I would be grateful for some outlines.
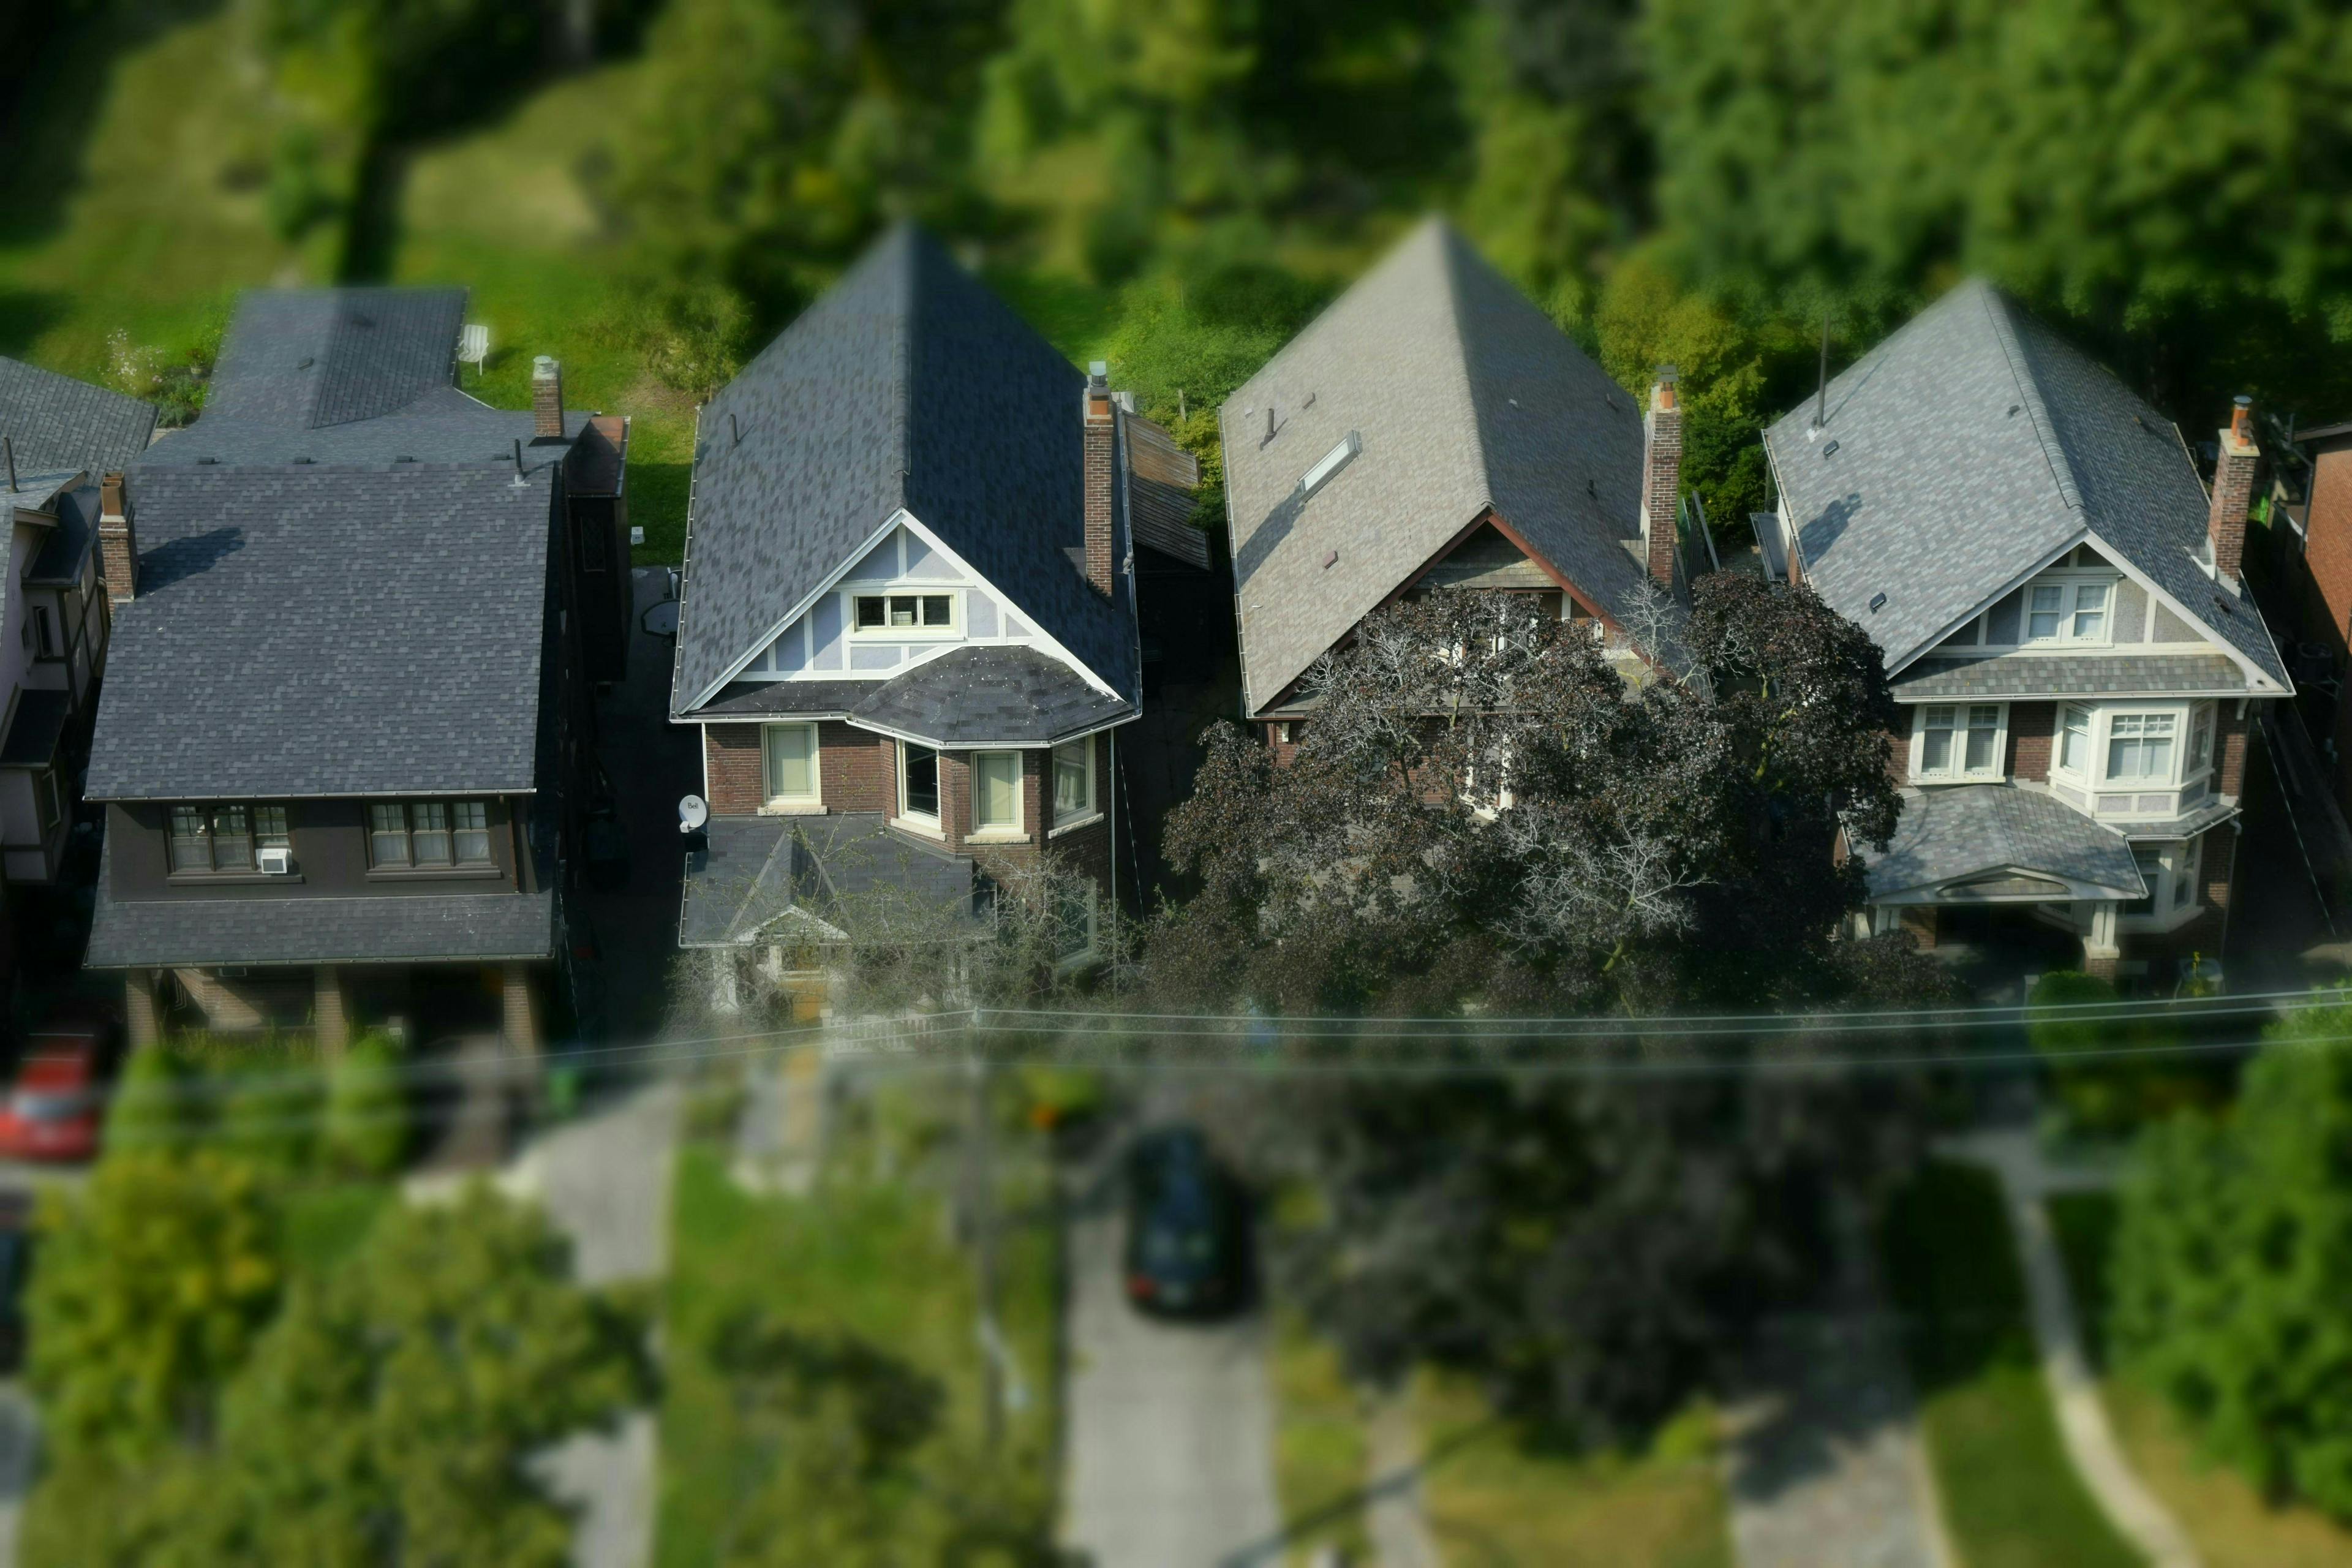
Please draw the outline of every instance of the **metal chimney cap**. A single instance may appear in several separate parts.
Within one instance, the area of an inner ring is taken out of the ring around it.
[[[1090,384],[1097,387],[1108,386],[1108,366],[1106,361],[1097,360],[1089,363],[1087,369]]]
[[[558,362],[552,355],[541,354],[533,358],[533,379],[551,379],[558,373]]]

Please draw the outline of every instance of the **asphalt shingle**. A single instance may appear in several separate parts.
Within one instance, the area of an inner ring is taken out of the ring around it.
[[[541,960],[554,952],[552,898],[545,892],[368,898],[323,897],[119,901],[109,892],[110,879],[101,868],[86,963],[91,968],[235,964],[393,963],[419,961],[478,962]]]
[[[1638,540],[1643,424],[1633,400],[1444,221],[1423,224],[1226,401],[1221,412],[1247,700],[1261,712],[1318,657],[1488,507],[1612,617],[1622,620],[1647,578],[1628,546]],[[1355,431],[1361,449],[1309,493],[1302,476]]]
[[[1830,383],[1825,426],[1812,432],[1812,398],[1775,425],[1766,437],[1808,580],[1832,607],[1864,626],[1898,672],[2004,585],[2053,559],[2078,536],[2145,574],[2222,645],[2244,657],[2274,691],[2287,677],[2252,602],[2217,585],[2200,563],[2208,517],[2204,488],[2173,426],[2109,372],[2073,348],[1991,285],[1974,279],[1955,289]]]
[[[2027,698],[2070,695],[2128,697],[2170,695],[2245,695],[2249,688],[2241,666],[2219,653],[2050,658],[2011,654],[1984,655],[1970,658],[1921,659],[1890,682],[1896,700],[1906,701],[1961,698]]]
[[[687,948],[749,943],[794,911],[825,922],[873,913],[878,900],[951,919],[970,918],[974,896],[973,859],[891,831],[878,814],[836,814],[806,817],[719,817],[705,829],[707,850],[688,860],[682,896],[679,941]]]
[[[1905,792],[1898,828],[1885,853],[1866,864],[1865,874],[1871,896],[1884,897],[2008,868],[2044,873],[2097,886],[2122,899],[2144,896],[2146,889],[2125,837],[2043,793],[1994,784]]]
[[[692,534],[682,599],[672,710],[684,714],[715,693],[726,674],[903,508],[935,532],[1047,634],[1132,700],[1140,689],[1130,602],[1125,591],[1109,600],[1090,587],[1065,552],[1083,546],[1081,374],[919,229],[898,225],[704,407],[698,421]],[[1113,554],[1126,556],[1122,521]]]
[[[19,472],[88,470],[95,474],[124,468],[147,447],[157,418],[155,407],[144,401],[9,359],[0,358],[0,432],[10,443]]]

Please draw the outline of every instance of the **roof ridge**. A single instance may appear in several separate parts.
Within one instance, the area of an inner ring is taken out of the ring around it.
[[[1432,216],[1421,227],[1433,232],[1439,247],[1450,331],[1447,337],[1447,353],[1457,379],[1458,395],[1472,415],[1467,422],[1485,508],[1494,510],[1496,487],[1485,416],[1471,373],[1463,274],[1465,253],[1473,262],[1484,265],[1443,216]]]
[[[2021,405],[2027,415],[2066,508],[2079,514],[2086,510],[2078,475],[2055,430],[2055,423],[2031,367],[2030,359],[2015,322],[2010,318],[2012,303],[1998,286],[1979,279],[1978,283],[1988,320],[2019,391]]]

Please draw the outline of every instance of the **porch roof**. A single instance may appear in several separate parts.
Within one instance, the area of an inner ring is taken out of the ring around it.
[[[2010,872],[2065,883],[2084,897],[2137,899],[2147,892],[2126,837],[2044,794],[2000,783],[1927,790],[1906,790],[1902,817],[1885,853],[1864,867],[1869,893],[1874,901]]]

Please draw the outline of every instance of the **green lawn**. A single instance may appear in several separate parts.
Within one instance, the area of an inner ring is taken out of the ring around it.
[[[661,1493],[656,1561],[667,1568],[706,1568],[720,1560],[743,1490],[746,1444],[725,1383],[703,1354],[716,1327],[746,1308],[764,1308],[811,1332],[851,1331],[940,1381],[948,1398],[943,1431],[967,1439],[981,1431],[981,1379],[971,1261],[945,1237],[940,1192],[926,1183],[832,1174],[807,1198],[751,1197],[732,1184],[723,1153],[709,1144],[688,1144],[680,1153],[674,1203],[673,1258],[666,1300],[664,1400],[660,1427]],[[1004,1228],[1003,1312],[1026,1402],[1010,1419],[1003,1457],[1049,1495],[1055,1478],[1055,1238],[1042,1216]]]
[[[178,358],[225,319],[236,289],[251,284],[322,280],[332,268],[338,239],[330,225],[293,246],[274,237],[265,216],[263,186],[269,153],[286,121],[226,5],[205,14],[157,0],[121,0],[65,25],[13,120],[6,157],[0,160],[0,351],[94,381],[109,379],[109,334],[121,328],[135,345]]]
[[[2122,1568],[2140,1560],[2115,1531],[2079,1480],[2065,1452],[2039,1373],[2019,1268],[2000,1195],[1992,1177],[1970,1166],[1931,1163],[1893,1205],[1883,1239],[1888,1276],[1897,1304],[1909,1319],[1907,1349],[1921,1403],[1921,1419],[1947,1521],[1968,1568]]]
[[[2312,1507],[2273,1504],[2247,1478],[2200,1455],[2181,1416],[2165,1400],[2130,1377],[2109,1371],[2101,1392],[2119,1443],[2136,1471],[2186,1530],[2209,1568],[2345,1568],[2352,1563],[2352,1532]],[[2051,1215],[2087,1335],[2103,1313],[2109,1295],[2106,1267],[2118,1214],[2116,1198],[2106,1194],[2062,1194],[2050,1200]]]
[[[1549,1568],[1731,1568],[1727,1505],[1715,1457],[1713,1412],[1697,1407],[1663,1430],[1646,1451],[1574,1454],[1546,1447],[1517,1425],[1498,1420],[1472,1380],[1423,1372],[1407,1394],[1423,1444],[1423,1500],[1432,1536],[1447,1562],[1461,1564],[1545,1564]],[[1276,1401],[1276,1479],[1293,1563],[1307,1563],[1318,1546],[1339,1545],[1353,1563],[1372,1561],[1364,1526],[1370,1409],[1345,1378],[1335,1352],[1293,1314],[1276,1312],[1272,1373]]]

